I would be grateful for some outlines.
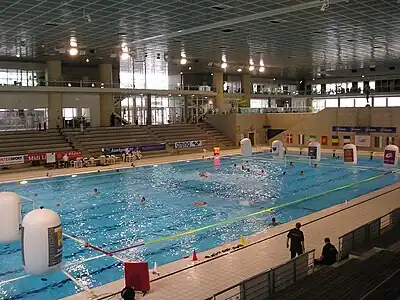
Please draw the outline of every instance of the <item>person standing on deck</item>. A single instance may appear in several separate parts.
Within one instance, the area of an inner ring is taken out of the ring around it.
[[[287,236],[287,248],[289,248],[289,239],[290,241],[290,245],[291,259],[295,258],[298,254],[299,255],[303,254],[305,250],[304,241],[304,235],[302,231],[300,229],[302,224],[298,222],[293,229],[290,230]]]

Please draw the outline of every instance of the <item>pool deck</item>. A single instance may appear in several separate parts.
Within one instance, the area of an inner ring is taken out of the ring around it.
[[[193,262],[188,259],[184,259],[159,267],[160,276],[151,275],[151,291],[143,298],[150,300],[183,300],[196,299],[203,300],[218,292],[236,284],[243,280],[287,261],[291,257],[286,247],[286,234],[276,235],[293,227],[295,222],[299,221],[305,223],[315,220],[317,221],[303,227],[306,250],[316,249],[316,256],[320,255],[324,237],[329,236],[334,244],[338,245],[338,237],[374,219],[386,214],[399,207],[400,183],[392,185],[352,200],[312,214],[295,221],[283,224],[245,238],[249,245],[237,251],[218,256],[214,259],[206,260],[205,256],[233,245],[237,245],[238,241],[198,254],[199,262]],[[159,164],[177,161],[183,161],[201,158],[202,153],[155,158],[137,162],[135,166]],[[59,176],[91,172],[95,172],[98,170],[109,170],[126,167],[130,167],[130,163],[99,168],[69,169],[61,169],[51,171],[52,176]],[[0,174],[0,182],[9,181],[16,181],[44,177],[46,171],[29,171],[22,173]],[[103,296],[120,291],[124,286],[123,279],[92,289],[93,294]],[[75,300],[92,299],[94,295],[84,292],[64,298],[64,300]],[[225,156],[238,154],[240,149],[224,151]],[[325,149],[324,153],[333,153]],[[137,299],[143,299],[138,294]],[[366,151],[363,155],[370,155]],[[98,255],[94,251],[93,256]]]

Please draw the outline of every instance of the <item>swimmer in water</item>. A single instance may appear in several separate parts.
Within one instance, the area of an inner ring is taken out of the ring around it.
[[[207,204],[207,202],[203,202],[197,201],[198,202],[194,202],[193,205],[197,207],[200,207],[208,205]]]
[[[93,188],[93,194],[95,195],[99,195],[100,193],[96,187],[94,190]]]
[[[300,171],[300,176],[303,176],[304,175],[304,171]]]
[[[142,197],[140,201],[140,204],[144,205],[146,200],[145,197]]]
[[[44,209],[44,206],[40,206],[40,209]]]
[[[285,170],[282,175],[286,175],[287,173]]]
[[[274,216],[271,220],[271,223],[268,225],[275,226],[276,226],[280,224],[278,221],[277,223],[275,218]]]
[[[317,168],[317,164],[312,164],[313,169],[314,168]]]
[[[235,164],[232,166],[236,168],[238,166]]]
[[[199,177],[207,178],[208,176],[208,174],[204,172],[199,172]]]
[[[289,165],[290,167],[294,167],[294,166],[293,162],[290,162]]]

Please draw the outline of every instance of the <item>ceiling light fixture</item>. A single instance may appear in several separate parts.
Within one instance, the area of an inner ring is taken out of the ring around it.
[[[328,7],[329,9],[329,0],[322,0],[321,3],[322,1],[322,5],[320,9],[321,11],[325,11]]]
[[[221,68],[226,69],[227,68],[227,64],[228,63],[224,62],[221,64]]]
[[[255,68],[254,65],[252,65],[249,67],[249,71],[254,71]]]
[[[187,63],[187,59],[183,57],[182,57],[180,61],[181,66],[182,65],[185,65]]]
[[[193,68],[189,66],[188,69],[191,70]]]
[[[87,63],[91,62],[90,61],[87,57],[86,62]]]
[[[238,72],[242,72],[242,68],[238,68],[237,71]]]
[[[69,54],[72,56],[76,56],[78,53],[79,52],[77,48],[74,47],[69,49]]]
[[[120,56],[121,59],[123,60],[127,60],[130,56],[128,52],[123,51]]]
[[[265,71],[265,67],[263,66],[262,65],[259,69],[259,72],[262,73]]]

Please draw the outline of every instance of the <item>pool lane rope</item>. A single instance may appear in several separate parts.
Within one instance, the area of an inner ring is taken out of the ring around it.
[[[107,251],[84,241],[78,239],[69,235],[64,235],[78,242],[88,248],[90,248],[106,255],[115,257],[114,254],[120,253],[125,251],[143,246],[146,246],[178,238],[184,236],[189,235],[212,228],[232,223],[255,216],[270,212],[279,209],[307,201],[311,199],[315,198],[335,192],[350,188],[354,186],[374,180],[393,173],[393,170],[385,173],[381,174],[356,182],[345,185],[309,196],[290,202],[282,204],[245,215],[229,219],[219,222],[183,232],[154,240],[137,244],[123,248],[112,251]]]

